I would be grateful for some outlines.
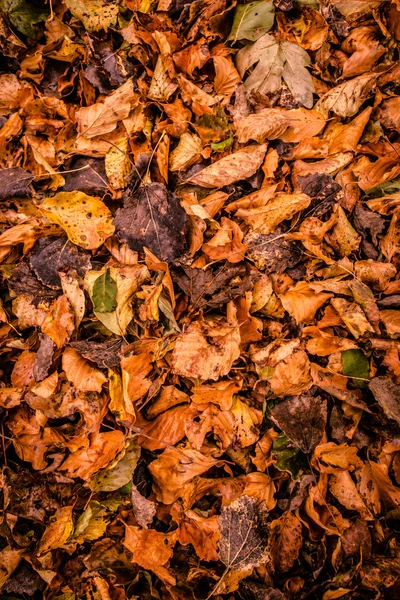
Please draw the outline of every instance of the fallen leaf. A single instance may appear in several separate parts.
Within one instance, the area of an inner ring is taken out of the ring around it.
[[[75,349],[70,347],[65,349],[62,358],[62,367],[66,375],[68,380],[72,382],[76,388],[85,392],[92,391],[101,392],[103,384],[107,382],[107,379],[103,373],[91,366],[89,362],[82,357]]]
[[[150,463],[149,468],[153,478],[154,484],[154,489],[157,499],[165,504],[171,504],[182,495],[185,487],[193,478],[206,472],[213,466],[219,463],[218,461],[210,457],[205,456],[196,450],[170,447],[164,450],[162,454],[155,460]]]
[[[95,249],[104,243],[104,241],[114,233],[114,227],[112,224],[112,217],[110,212],[102,201],[96,197],[88,196],[82,192],[77,191],[75,192],[61,192],[52,198],[48,198],[42,203],[40,209],[47,217],[51,222],[59,225],[65,230],[71,242],[85,249]]]
[[[175,585],[175,579],[165,566],[173,554],[173,548],[176,538],[176,532],[165,534],[152,529],[141,529],[135,526],[125,525],[125,536],[123,543],[133,555],[133,562],[144,568],[152,571],[166,583],[169,585]]]
[[[240,335],[238,327],[232,327],[228,325],[207,320],[208,321],[196,321],[191,323],[184,333],[178,335],[172,355],[173,373],[186,377],[194,377],[204,381],[210,379],[215,381],[228,374],[234,361],[240,356],[239,346],[240,342]]]
[[[244,39],[252,41],[256,41],[261,36],[269,31],[273,25],[275,8],[272,0],[266,1],[262,0],[236,6],[234,16],[231,32],[227,40],[231,40],[235,42]]]
[[[307,108],[312,108],[314,87],[311,76],[305,67],[310,65],[310,57],[300,46],[286,41],[280,42],[267,32],[253,43],[241,49],[236,56],[236,65],[242,79],[247,69],[256,64],[255,68],[243,84],[248,92],[252,91],[264,94],[268,93],[273,94],[278,90],[283,79],[292,93],[295,100]]]
[[[217,161],[191,177],[188,181],[193,184],[208,188],[219,188],[240,180],[248,178],[256,172],[262,164],[266,150],[266,144],[259,145],[251,145],[244,148]]]
[[[284,399],[271,410],[270,417],[273,422],[284,432],[289,439],[305,453],[311,452],[320,442],[324,434],[327,418],[327,403],[318,396],[314,397],[309,392],[304,394]]]
[[[400,422],[400,393],[399,386],[390,379],[385,377],[373,377],[368,384],[369,389],[371,390],[376,400],[388,417],[397,421]]]
[[[43,322],[41,327],[42,333],[47,335],[56,345],[59,348],[63,347],[69,340],[75,328],[75,316],[70,303],[66,296],[62,295],[53,303]]]
[[[178,199],[175,195],[167,191],[166,187],[158,183],[152,183],[140,187],[130,198],[123,208],[118,210],[114,223],[118,237],[133,250],[143,251],[143,247],[148,247],[158,258],[169,262],[178,257],[183,251],[185,244],[185,237],[187,218],[186,214],[179,204]]]
[[[322,293],[317,293],[305,282],[301,281],[294,286],[290,288],[284,294],[280,294],[279,297],[284,307],[295,320],[298,323],[311,321],[314,317],[316,312],[328,299],[332,297],[332,294]]]
[[[242,571],[254,568],[266,560],[266,556],[268,540],[268,534],[266,526],[266,518],[267,514],[257,499],[244,495],[222,509],[219,519],[220,538],[219,547],[219,554],[221,562],[228,568]]]
[[[105,98],[103,102],[98,102],[89,106],[81,108],[76,112],[76,116],[79,134],[87,139],[89,139],[112,132],[116,127],[118,122],[127,118],[131,109],[131,104],[135,100],[136,95],[133,89],[133,81],[130,79],[111,94]],[[107,5],[114,9],[118,7],[114,5]],[[89,0],[92,2],[97,0]]]
[[[272,521],[269,540],[272,564],[275,571],[285,572],[289,571],[298,557],[301,548],[303,544],[302,527],[300,520],[290,511],[286,511],[279,519]]]
[[[92,32],[98,31],[103,29],[106,30],[111,26],[115,24],[118,16],[118,5],[114,2],[105,2],[102,0],[89,0],[89,2],[81,0],[65,0],[65,4],[74,16],[81,20],[86,30]]]

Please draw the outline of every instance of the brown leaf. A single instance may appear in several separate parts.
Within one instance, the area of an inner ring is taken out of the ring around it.
[[[272,564],[275,571],[288,572],[293,565],[299,554],[299,552],[303,544],[302,527],[300,520],[290,511],[286,511],[279,519],[272,521],[270,535],[270,547]]]
[[[233,363],[240,356],[240,337],[239,328],[209,320],[192,322],[184,332],[178,336],[172,355],[173,373],[185,377],[193,377],[203,380],[211,379],[215,381],[228,374]]]
[[[230,569],[241,571],[247,570],[257,566],[266,560],[268,537],[266,522],[267,513],[257,499],[243,495],[228,506],[223,508],[219,517],[220,540],[219,547],[220,560]]]
[[[327,403],[319,397],[313,397],[310,393],[306,393],[299,396],[294,396],[283,400],[272,409],[270,415],[271,420],[284,432],[289,439],[305,453],[311,452],[320,442],[324,434],[327,420]]]

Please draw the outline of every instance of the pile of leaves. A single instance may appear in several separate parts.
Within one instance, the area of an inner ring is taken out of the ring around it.
[[[1,455],[0,598],[60,600],[202,600],[365,599],[394,598],[400,591],[400,432],[400,59],[400,0],[158,0],[0,0],[0,451]]]

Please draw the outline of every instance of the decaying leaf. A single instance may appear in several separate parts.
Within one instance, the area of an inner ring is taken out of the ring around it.
[[[268,530],[266,526],[266,511],[257,499],[244,495],[222,509],[219,519],[220,536],[219,549],[220,560],[230,569],[242,571],[254,568],[266,560],[268,540]]]
[[[314,397],[309,393],[284,399],[271,410],[271,419],[286,435],[289,439],[305,453],[309,453],[316,447],[323,437],[327,420],[327,403],[318,396]]]
[[[121,241],[127,243],[132,250],[142,250],[147,246],[159,259],[170,261],[177,257],[184,250],[187,217],[185,211],[180,207],[177,197],[168,191],[163,185],[157,183],[141,186],[117,214],[114,220],[117,235]]]

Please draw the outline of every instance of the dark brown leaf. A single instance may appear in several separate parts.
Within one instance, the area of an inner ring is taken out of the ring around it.
[[[318,396],[314,397],[309,392],[301,395],[288,398],[285,399],[274,407],[271,412],[271,420],[286,434],[289,439],[305,453],[311,452],[320,442],[325,430],[327,419],[327,402]]]
[[[187,217],[180,205],[176,195],[167,191],[166,187],[157,183],[143,185],[131,196],[122,209],[118,210],[114,223],[118,237],[122,242],[127,243],[130,248],[137,251],[143,251],[144,246],[148,248],[161,260],[171,262],[184,252]]]

